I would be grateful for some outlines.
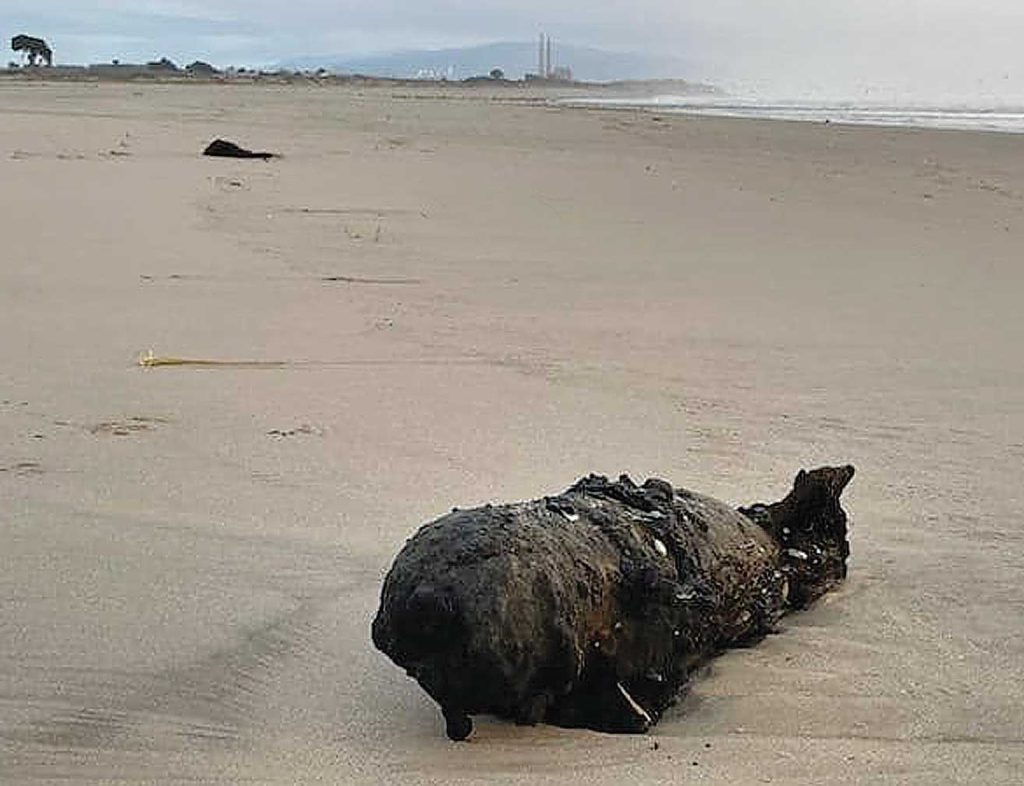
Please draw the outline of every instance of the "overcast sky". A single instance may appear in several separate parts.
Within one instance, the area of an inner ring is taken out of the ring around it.
[[[220,65],[264,65],[307,54],[354,56],[403,48],[437,48],[506,40],[531,40],[542,30],[561,41],[622,50],[654,52],[682,57],[689,77],[777,96],[813,94],[826,97],[905,96],[987,102],[1024,99],[1024,0],[560,0],[245,0],[0,0],[0,23],[5,39],[21,32],[47,37],[61,62],[139,61],[167,56],[180,63],[202,58]]]

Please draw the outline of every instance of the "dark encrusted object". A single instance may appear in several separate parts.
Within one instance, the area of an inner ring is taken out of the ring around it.
[[[251,159],[256,158],[266,160],[277,157],[277,154],[266,152],[255,152],[241,147],[233,142],[221,139],[216,139],[208,145],[203,152],[204,156],[238,158]]]
[[[734,509],[718,501],[651,478],[638,487],[625,475],[615,482],[592,474],[558,496],[522,503],[456,511],[424,526],[406,543],[386,578],[372,632],[374,644],[411,675],[441,707],[451,739],[465,739],[472,730],[471,714],[489,713],[530,725],[539,721],[611,732],[644,732],[660,717],[698,664],[727,647],[753,642],[767,634],[785,611],[806,606],[846,577],[847,518],[839,500],[854,471],[852,465],[800,471],[788,496],[778,503]]]

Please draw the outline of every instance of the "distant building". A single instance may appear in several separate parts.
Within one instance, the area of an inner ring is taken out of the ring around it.
[[[538,70],[536,74],[527,73],[525,77],[526,81],[538,80],[565,81],[572,81],[573,75],[570,66],[553,66],[553,45],[550,36],[540,33],[538,47]]]
[[[421,68],[416,71],[414,78],[418,80],[433,81],[446,81],[455,79],[455,65],[448,65],[445,69],[435,68]]]
[[[152,70],[175,72],[179,70],[176,64],[168,58],[162,57],[160,60],[147,62],[146,67]]]

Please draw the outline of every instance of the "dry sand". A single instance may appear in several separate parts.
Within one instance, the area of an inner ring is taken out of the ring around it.
[[[698,119],[547,107],[466,90],[101,84],[5,84],[0,89],[3,254],[0,290],[0,783],[672,783],[1019,783],[1024,769],[1024,530],[1021,519],[1024,454],[1024,137]],[[779,498],[799,467],[849,461],[860,471],[846,498],[853,518],[851,577],[846,587],[757,647],[721,656],[649,737],[623,737],[481,720],[471,744],[448,743],[436,709],[414,683],[370,647],[368,630],[385,568],[413,529],[452,506],[539,497],[590,471],[660,476],[736,503]],[[197,153],[216,135],[287,156],[271,162],[202,159]],[[135,357],[151,348],[159,355],[256,363],[246,366],[138,368]]]

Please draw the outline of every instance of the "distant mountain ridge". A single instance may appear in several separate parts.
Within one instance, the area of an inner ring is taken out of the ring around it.
[[[358,58],[349,58],[339,55],[307,56],[292,58],[279,63],[281,68],[309,70],[324,68],[335,73],[398,78],[412,78],[428,76],[458,80],[489,73],[493,68],[500,68],[509,79],[521,79],[525,74],[537,72],[537,44],[526,42],[500,42],[478,46],[432,50],[408,50]],[[614,52],[553,41],[553,66],[570,66],[576,80],[600,82],[652,79],[685,78],[688,72],[684,58],[626,52]]]

